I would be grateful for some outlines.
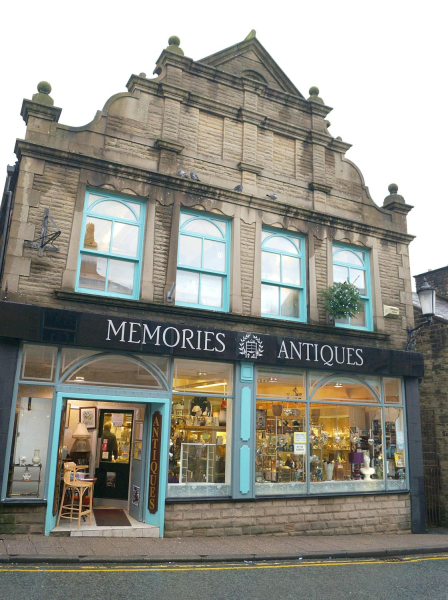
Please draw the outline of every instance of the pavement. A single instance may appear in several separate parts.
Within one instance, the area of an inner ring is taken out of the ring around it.
[[[0,563],[91,563],[167,563],[281,560],[378,557],[434,554],[448,552],[448,529],[439,528],[426,534],[386,534],[327,536],[309,536],[273,535],[212,537],[154,538],[49,537],[38,535],[0,535]]]

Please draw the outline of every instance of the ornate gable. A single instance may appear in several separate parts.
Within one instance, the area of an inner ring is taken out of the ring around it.
[[[198,62],[232,74],[238,76],[248,78],[256,81],[276,90],[281,91],[303,98],[303,96],[265,49],[255,36],[255,31],[253,30],[245,40],[228,48],[200,60]]]

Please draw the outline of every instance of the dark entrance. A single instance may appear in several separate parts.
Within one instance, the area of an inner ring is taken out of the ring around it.
[[[133,411],[100,409],[98,444],[99,455],[96,472],[97,482],[95,486],[95,497],[100,498],[120,500],[128,500],[130,465],[132,442]]]

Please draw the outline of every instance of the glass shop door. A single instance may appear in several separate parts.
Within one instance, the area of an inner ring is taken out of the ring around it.
[[[123,500],[128,500],[132,439],[133,417],[133,411],[118,409],[100,409],[98,440],[98,453],[96,474],[97,480],[95,487],[95,497],[100,498]]]

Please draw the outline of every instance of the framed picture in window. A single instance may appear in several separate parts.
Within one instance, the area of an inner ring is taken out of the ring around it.
[[[80,413],[80,418],[79,416],[80,421],[86,425],[87,429],[96,429],[97,425],[97,407],[83,407],[79,409]]]
[[[266,425],[267,411],[263,409],[257,409],[256,412],[256,430],[266,430]]]

